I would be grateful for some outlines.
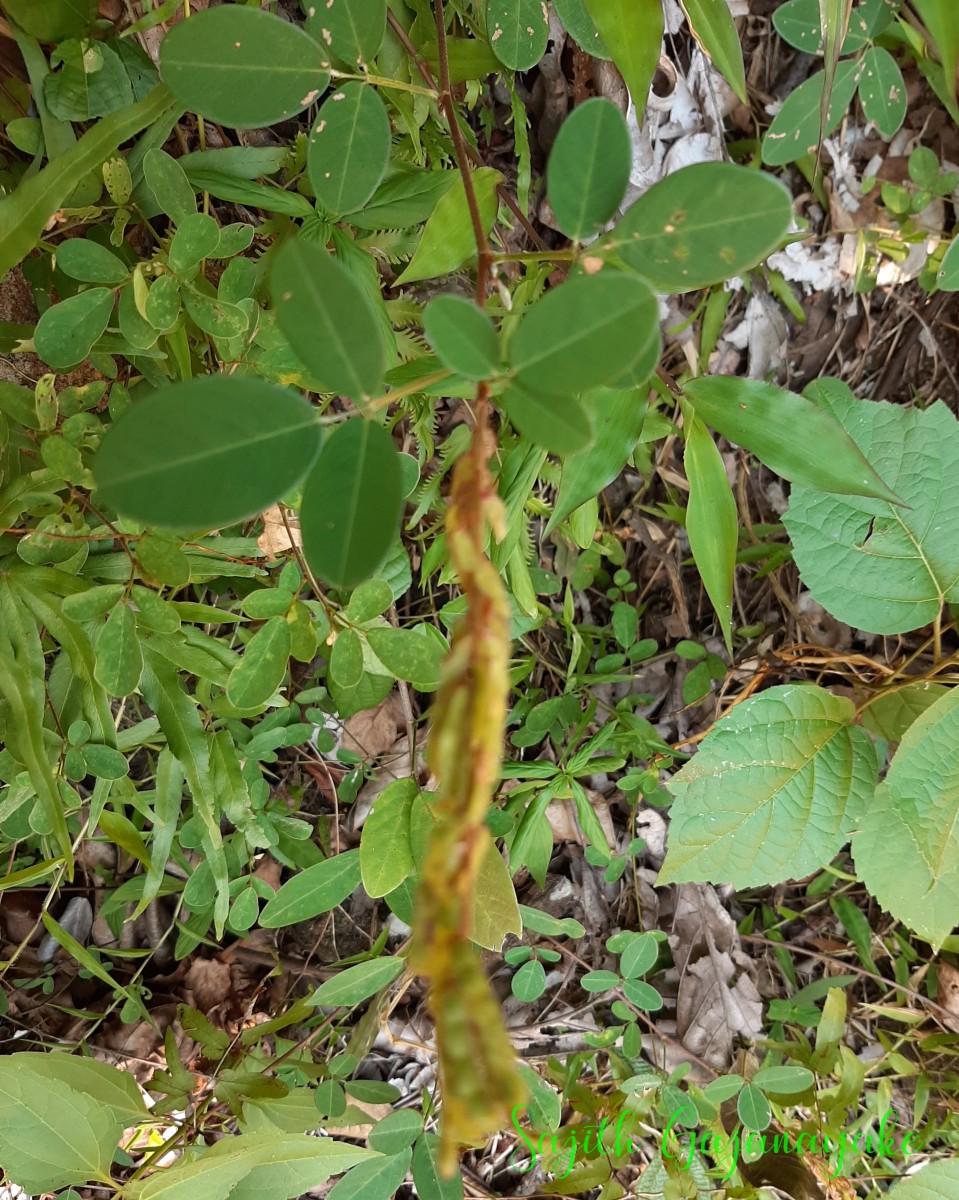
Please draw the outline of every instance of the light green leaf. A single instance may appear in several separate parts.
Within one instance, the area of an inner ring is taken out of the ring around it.
[[[411,1150],[407,1147],[399,1152],[358,1164],[343,1176],[327,1194],[326,1200],[389,1200],[406,1178],[411,1160]],[[405,1110],[400,1110],[396,1115],[415,1115]],[[371,1148],[378,1149],[373,1144],[371,1139]]]
[[[719,620],[727,652],[732,656],[731,628],[733,579],[738,543],[738,519],[736,505],[721,455],[699,417],[692,419],[687,429],[684,465],[690,487],[686,518],[686,529],[695,563]]]
[[[680,0],[695,39],[744,104],[748,104],[742,47],[738,33],[726,0]]]
[[[42,314],[35,330],[34,338],[37,355],[55,371],[69,370],[83,361],[106,328],[113,309],[114,293],[106,288],[92,288],[50,307]]]
[[[168,254],[169,267],[177,276],[188,277],[193,275],[203,259],[210,257],[216,252],[219,241],[219,227],[212,217],[204,213],[192,213],[182,217],[170,244]]]
[[[373,305],[363,288],[346,267],[324,249],[301,237],[284,245],[276,257],[271,273],[271,290],[281,330],[305,365],[331,389],[356,400],[381,391],[386,364],[386,346]]]
[[[395,980],[406,967],[405,959],[398,957],[385,957],[375,959],[343,969],[334,977],[323,983],[308,1000],[313,1006],[336,1007],[349,1007],[358,1004],[372,996]]]
[[[606,60],[611,57],[586,7],[585,0],[554,0],[554,7],[564,27],[580,47],[593,57]]]
[[[135,691],[139,683],[143,665],[142,655],[134,614],[127,604],[121,603],[110,614],[96,642],[96,655],[95,678],[111,696],[126,696]]]
[[[116,285],[123,282],[129,274],[129,270],[122,260],[105,247],[87,238],[79,237],[67,239],[56,250],[56,264],[63,273],[71,278],[85,282]]]
[[[261,511],[296,486],[315,461],[322,434],[311,405],[295,392],[255,378],[223,376],[202,377],[158,390],[129,409],[108,429],[93,464],[101,501],[146,524],[195,529],[230,525]]]
[[[648,360],[653,346],[652,363],[658,355],[659,311],[655,294],[645,281],[631,275],[607,270],[595,275],[580,275],[552,290],[525,312],[510,344],[509,353],[519,386],[534,393],[566,397],[610,382],[641,359]]]
[[[737,1114],[744,1127],[751,1131],[760,1132],[768,1127],[771,1121],[771,1111],[769,1103],[761,1090],[752,1083],[746,1083],[738,1094],[737,1101]]]
[[[662,292],[685,292],[721,282],[757,265],[780,244],[792,221],[792,195],[778,179],[755,170],[728,163],[701,163],[678,170],[652,186],[629,209],[604,243],[617,250],[623,260]]]
[[[905,83],[898,65],[887,49],[873,46],[862,57],[859,94],[865,116],[884,138],[892,138],[898,131],[905,120],[907,104]]]
[[[326,441],[318,461],[305,486],[300,515],[304,552],[315,573],[332,585],[349,589],[374,574],[387,558],[398,531],[403,501],[402,472],[394,442],[382,427],[364,419],[351,419],[341,426]]]
[[[363,887],[371,898],[379,898],[398,888],[415,868],[410,837],[410,816],[414,798],[420,793],[415,779],[402,779],[391,782],[375,800],[363,826],[360,843],[360,865]]]
[[[227,686],[227,700],[240,709],[255,709],[266,703],[279,687],[286,675],[292,642],[291,627],[283,616],[277,616],[268,620],[249,642],[240,661],[232,670]]]
[[[831,412],[806,398],[758,381],[721,377],[692,379],[683,387],[704,422],[732,441],[751,451],[769,468],[792,483],[830,493],[877,498],[896,504],[909,503],[889,488],[873,465],[878,459],[869,451],[864,451]]]
[[[959,601],[959,550],[953,524],[959,511],[959,423],[941,401],[924,410],[908,409],[888,403],[857,400],[845,387],[819,387],[831,411],[902,500],[898,507],[880,500],[830,495],[804,487],[793,487],[784,521],[804,583],[834,617],[855,627],[878,633],[895,633],[915,629],[933,621],[946,603]]]
[[[325,100],[311,129],[308,146],[307,169],[318,202],[327,213],[336,216],[362,208],[378,187],[389,163],[391,144],[390,122],[385,106],[376,89],[359,81],[344,84]]]
[[[412,1109],[399,1109],[381,1119],[369,1134],[369,1143],[371,1148],[383,1154],[398,1154],[409,1148],[416,1139],[423,1131],[423,1115]]]
[[[659,955],[659,942],[650,934],[644,934],[639,937],[633,938],[627,945],[620,958],[620,970],[625,979],[636,979],[647,973],[655,964]]]
[[[645,397],[639,390],[616,390],[601,388],[586,392],[580,398],[580,404],[590,422],[593,438],[588,445],[579,447],[564,459],[560,484],[553,512],[546,529],[547,534],[582,504],[597,495],[618,476],[636,445],[642,432],[646,411]]]
[[[745,887],[804,876],[832,860],[872,797],[877,775],[876,757],[869,736],[852,724],[855,713],[851,702],[812,685],[777,686],[741,702],[712,728],[695,756],[666,785],[673,794],[667,856],[659,878],[660,883],[710,880]]]
[[[470,935],[471,940],[488,949],[499,952],[508,934],[522,935],[522,923],[513,883],[507,866],[494,841],[484,832],[484,840],[488,840],[488,846],[482,861],[474,890]]]
[[[614,62],[626,83],[637,111],[640,116],[645,108],[650,86],[659,62],[664,30],[664,18],[661,0],[585,0],[586,8]]]
[[[98,12],[97,0],[3,0],[3,8],[10,17],[25,33],[41,42],[50,43],[83,36],[89,29]]]
[[[392,168],[397,174],[391,174],[379,187],[370,202],[359,212],[350,214],[350,224],[362,230],[396,229],[416,226],[429,218],[439,200],[458,178],[458,173],[450,170],[428,170],[401,166],[394,161]]]
[[[439,198],[425,227],[412,259],[405,271],[396,280],[397,286],[452,273],[476,255],[476,243],[464,187],[460,175],[456,171],[453,183]],[[497,187],[503,176],[492,168],[479,168],[471,175],[484,231],[487,235],[494,225],[498,210]]]
[[[617,106],[605,98],[597,97],[578,105],[562,124],[550,155],[547,168],[547,193],[559,228],[570,238],[579,240],[597,233],[612,218],[623,199],[629,179],[631,160],[631,144],[625,120]]]
[[[915,0],[914,7],[931,35],[943,68],[943,79],[947,96],[955,102],[957,91],[957,70],[959,70],[959,10],[951,0]]]
[[[400,629],[381,628],[368,630],[367,637],[370,647],[383,665],[395,677],[414,684],[420,691],[433,691],[439,686],[441,666],[447,648],[444,642],[424,628]]]
[[[195,214],[197,210],[193,186],[188,179],[181,163],[160,149],[152,148],[144,155],[143,164],[145,183],[153,194],[158,210],[169,215],[177,227],[186,218]]]
[[[0,278],[25,257],[38,242],[48,222],[85,176],[97,168],[125,141],[153,122],[159,120],[172,102],[171,92],[161,84],[152,90],[146,98],[101,120],[74,145],[37,174],[23,181],[9,194],[0,198]]]
[[[938,947],[953,930],[959,899],[959,768],[955,751],[959,740],[959,689],[952,688],[906,730],[883,783],[876,789],[875,798],[863,816],[852,846],[858,875],[885,910]]]
[[[511,982],[511,991],[516,998],[525,1003],[535,1001],[543,994],[546,984],[545,970],[541,962],[537,959],[533,959],[524,963],[514,975]]]
[[[3,1063],[19,1062],[25,1074],[37,1076],[60,1084],[95,1101],[112,1113],[119,1130],[147,1118],[149,1114],[136,1081],[129,1072],[96,1060],[65,1053],[24,1052],[2,1059]]]
[[[959,236],[955,236],[949,246],[942,260],[936,280],[937,284],[941,290],[949,292],[959,291]]]
[[[180,292],[178,282],[172,274],[164,274],[151,285],[143,309],[143,315],[150,325],[160,332],[169,332],[178,320],[180,312]]]
[[[273,125],[297,114],[320,97],[330,81],[327,51],[297,26],[261,9],[226,5],[197,12],[168,31],[161,44],[161,69],[164,80],[183,107],[213,121],[236,128],[249,129]]]
[[[360,882],[359,849],[350,849],[305,869],[283,884],[275,896],[270,899],[261,912],[259,923],[263,928],[280,928],[313,918],[334,909],[354,891]]]
[[[412,1167],[413,1178],[419,1200],[463,1200],[464,1192],[462,1177],[458,1165],[451,1177],[441,1173],[439,1167],[439,1137],[431,1133],[425,1133],[417,1141],[413,1148]]]
[[[908,728],[929,708],[949,692],[946,687],[926,682],[917,682],[882,694],[861,712],[861,720],[864,727],[890,742],[899,742]]]
[[[490,43],[497,57],[505,66],[518,71],[526,71],[537,65],[545,53],[549,35],[548,11],[539,0],[489,0],[486,10],[486,28]]]
[[[342,61],[351,67],[366,65],[375,57],[380,48],[385,34],[387,15],[387,0],[322,0],[319,4],[308,6],[307,31]]]
[[[954,1158],[932,1163],[918,1172],[894,1183],[888,1194],[888,1200],[959,1200],[959,1161]]]
[[[571,454],[591,442],[592,433],[588,417],[578,396],[572,395],[541,395],[514,383],[503,392],[498,401],[518,431],[531,442],[557,454]]]
[[[345,628],[337,634],[330,655],[328,672],[331,680],[339,687],[348,688],[357,686],[364,672],[364,659],[363,646],[357,633],[351,628]]]
[[[129,77],[118,54],[106,43],[90,39],[78,40],[72,39],[61,43],[51,54],[51,66],[60,70],[47,75],[44,81],[44,98],[49,109],[58,119],[66,121],[84,121],[117,111],[132,104],[134,97]]]
[[[500,356],[498,336],[490,318],[474,304],[462,297],[453,295],[440,295],[430,301],[423,313],[423,329],[442,364],[467,379],[483,380],[491,378],[499,368]]]
[[[824,92],[825,72],[819,72],[801,84],[787,98],[763,139],[762,158],[767,165],[782,166],[806,155],[815,153],[821,136],[828,136],[837,127],[851,104],[858,83],[860,67],[856,61],[846,61],[838,64],[825,127],[821,129],[821,104]]]
[[[813,1072],[805,1067],[793,1065],[783,1065],[763,1068],[756,1072],[752,1078],[751,1083],[765,1092],[777,1095],[792,1095],[804,1092],[815,1086],[816,1078]]]
[[[249,327],[249,318],[247,312],[238,305],[212,298],[186,287],[183,293],[184,308],[198,327],[215,338],[228,338],[241,336],[246,333]]]

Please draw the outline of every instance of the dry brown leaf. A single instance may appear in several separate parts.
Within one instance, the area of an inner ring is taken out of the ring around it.
[[[947,1010],[952,1016],[940,1016],[943,1024],[952,1031],[959,1032],[959,969],[944,960],[938,960],[937,965],[937,989],[936,1002],[942,1008]]]
[[[391,750],[397,743],[397,735],[404,722],[399,698],[394,692],[373,709],[365,710],[348,719],[343,726],[342,748],[360,754],[366,758],[377,758]]]
[[[279,505],[274,505],[262,514],[263,531],[257,541],[258,546],[267,556],[274,558],[282,556],[295,547],[302,548],[302,540],[298,517],[288,511],[287,518],[290,528],[288,532],[283,520],[282,510]],[[290,536],[291,532],[293,536],[292,543]]]
[[[199,1011],[208,1013],[222,1003],[232,992],[232,979],[230,965],[217,959],[207,959],[197,958],[191,963],[184,980],[185,985],[192,992],[196,1007]]]
[[[583,833],[577,821],[575,803],[570,799],[553,800],[548,806],[546,815],[553,833],[554,841],[569,842],[581,845],[586,845]],[[588,797],[611,848],[615,847],[617,842],[616,833],[610,813],[608,800],[600,793],[591,789],[585,789]]]

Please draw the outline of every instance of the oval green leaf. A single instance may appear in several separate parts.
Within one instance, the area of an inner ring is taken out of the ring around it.
[[[474,304],[462,297],[450,295],[439,295],[428,304],[423,315],[423,326],[426,336],[443,365],[465,378],[479,380],[488,379],[497,372],[500,357],[497,333],[489,317]]]
[[[84,282],[114,285],[122,283],[129,273],[129,268],[112,252],[98,243],[85,238],[70,238],[58,247],[56,253],[56,264],[63,273],[69,277]]]
[[[218,123],[241,129],[262,128],[294,116],[321,96],[329,81],[329,61],[325,49],[298,26],[263,10],[237,5],[224,5],[198,12],[171,28],[161,44],[161,69],[164,81],[184,108]]]
[[[332,390],[354,399],[372,395],[381,389],[386,366],[386,347],[379,320],[369,296],[350,271],[324,249],[301,237],[284,245],[277,255],[271,273],[271,288],[280,328],[303,363]]]
[[[319,205],[330,215],[337,216],[362,208],[378,187],[388,166],[391,147],[391,128],[386,108],[375,88],[356,80],[338,88],[323,104],[312,128],[308,146],[307,169]]]
[[[374,58],[380,48],[385,34],[387,15],[387,0],[319,0],[309,4],[306,28],[310,35],[327,47],[340,60],[351,67],[366,65]]]
[[[837,65],[825,126],[821,123],[821,109],[825,80],[825,72],[820,71],[803,83],[789,95],[767,131],[762,144],[762,161],[771,166],[781,166],[816,152],[821,134],[826,137],[835,130],[850,106],[859,80],[859,64],[855,61],[845,61]]]
[[[763,1068],[756,1072],[751,1081],[753,1085],[772,1095],[790,1095],[805,1092],[815,1085],[816,1078],[813,1072],[805,1067],[793,1065],[783,1065]]]
[[[901,70],[887,49],[873,46],[862,56],[859,94],[865,116],[884,138],[892,138],[901,127],[905,119],[907,108],[906,89]]]
[[[50,307],[41,316],[33,336],[37,355],[55,371],[64,371],[75,367],[85,359],[106,328],[113,310],[114,292],[104,288],[92,288]]]
[[[700,163],[674,172],[648,190],[627,211],[605,244],[616,248],[623,260],[661,291],[680,293],[716,284],[755,266],[778,246],[790,227],[792,216],[792,195],[780,181],[762,172],[728,163]]]
[[[631,143],[625,120],[617,106],[605,98],[592,98],[578,106],[562,124],[550,155],[547,170],[547,193],[559,228],[570,238],[579,240],[597,233],[612,218],[623,199],[628,184],[631,162]]]
[[[24,32],[42,42],[58,42],[71,38],[80,38],[86,33],[97,16],[98,8],[97,0],[4,0],[2,8]]]
[[[216,528],[240,521],[265,509],[294,487],[308,471],[320,446],[321,430],[311,405],[294,391],[254,379],[211,375],[163,388],[129,409],[107,432],[94,462],[94,474],[102,501],[145,524],[188,529]]]
[[[541,0],[489,0],[486,12],[486,24],[489,41],[499,61],[511,69],[521,71],[529,70],[541,60],[546,50],[549,34],[548,10]]]
[[[532,443],[558,455],[571,454],[589,444],[592,438],[589,418],[578,397],[574,395],[542,395],[514,384],[507,388],[499,399],[500,404],[517,430]]]
[[[111,696],[126,696],[135,691],[139,683],[143,667],[142,653],[134,614],[126,604],[120,604],[110,614],[97,639],[94,678]]]
[[[769,1126],[772,1116],[770,1106],[763,1093],[758,1087],[751,1083],[745,1083],[737,1098],[737,1113],[741,1122],[746,1129],[751,1131],[760,1132]]]
[[[390,783],[377,798],[363,826],[360,844],[360,864],[364,889],[373,898],[382,897],[399,887],[415,868],[410,837],[410,816],[414,799],[419,793],[418,784],[411,778]]]
[[[147,187],[152,191],[158,210],[169,215],[177,226],[183,219],[197,212],[195,193],[180,163],[162,150],[154,148],[147,152],[143,160],[144,175]]]
[[[261,912],[259,923],[263,928],[281,928],[307,920],[333,910],[353,892],[360,883],[359,850],[350,849],[305,869],[283,884],[275,896],[268,901]]]
[[[247,644],[243,656],[230,673],[226,691],[228,702],[240,709],[255,709],[266,703],[275,693],[285,677],[292,644],[291,628],[284,616],[270,618]]]
[[[407,966],[404,959],[397,957],[387,957],[372,960],[342,970],[334,978],[323,983],[309,999],[309,1003],[315,1006],[334,1007],[348,1007],[358,1004],[372,996],[395,980]]]
[[[338,587],[351,588],[373,575],[386,559],[398,533],[403,501],[402,470],[393,440],[382,427],[367,420],[353,418],[328,438],[315,468],[306,484],[300,515],[304,552],[313,570],[328,583]]]

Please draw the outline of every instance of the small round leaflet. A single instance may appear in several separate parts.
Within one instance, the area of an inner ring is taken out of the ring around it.
[[[350,82],[339,88],[323,103],[310,134],[307,163],[308,173],[319,205],[331,215],[350,213],[362,207],[380,184],[389,162],[391,143],[390,122],[384,103],[374,88],[361,82]]]
[[[426,307],[423,318],[424,332],[443,365],[468,379],[486,380],[496,373],[499,361],[499,347],[496,331],[489,317],[474,304],[462,297],[450,295],[441,295],[432,300]]]

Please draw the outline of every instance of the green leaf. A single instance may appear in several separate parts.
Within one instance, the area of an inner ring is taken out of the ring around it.
[[[931,35],[943,68],[943,78],[947,95],[955,102],[957,91],[957,70],[959,70],[959,11],[950,0],[915,0],[914,7]]]
[[[819,72],[804,82],[789,95],[765,135],[762,146],[762,160],[769,166],[783,166],[816,151],[821,136],[828,136],[839,124],[849,107],[858,85],[860,66],[856,61],[846,61],[838,64],[825,127],[821,130],[821,105],[824,92],[825,72]]]
[[[269,900],[261,912],[259,923],[263,928],[280,928],[313,918],[334,909],[354,891],[360,882],[359,850],[351,848],[302,871],[282,885],[276,895]]]
[[[123,282],[129,274],[129,269],[124,262],[109,250],[98,243],[83,237],[69,238],[56,249],[56,265],[63,273],[71,278],[85,282],[115,285]]]
[[[19,1062],[25,1075],[32,1075],[56,1082],[97,1102],[112,1113],[120,1132],[127,1126],[143,1120],[149,1113],[136,1082],[129,1072],[96,1060],[65,1053],[26,1052],[3,1058],[2,1063]]]
[[[363,826],[360,843],[360,865],[363,887],[371,898],[379,898],[398,888],[412,872],[415,866],[410,837],[410,816],[414,798],[420,793],[415,779],[402,779],[391,782],[375,800]]]
[[[847,839],[854,823],[870,802],[877,775],[876,757],[869,736],[852,724],[855,713],[851,702],[812,685],[776,686],[737,705],[711,729],[696,755],[666,784],[674,796],[667,855],[659,879],[660,883],[710,880],[745,887],[805,876],[830,861]]]
[[[512,933],[519,937],[522,932],[522,921],[517,903],[515,889],[507,866],[494,841],[484,832],[484,840],[488,840],[488,846],[480,867],[474,892],[470,934],[471,940],[487,949],[499,952],[507,935]]]
[[[452,1175],[448,1176],[439,1171],[439,1137],[431,1133],[425,1133],[413,1147],[412,1168],[413,1178],[419,1200],[463,1200],[464,1192],[462,1177],[458,1166]]]
[[[263,510],[297,485],[317,457],[322,432],[311,405],[295,392],[258,379],[223,376],[206,376],[163,388],[128,409],[107,431],[93,464],[100,500],[145,524],[193,529],[218,527],[235,523]]]
[[[194,190],[180,162],[158,148],[147,150],[143,160],[143,168],[146,185],[152,192],[159,211],[168,214],[177,226],[186,218],[197,212]]]
[[[434,691],[439,685],[442,664],[447,648],[443,640],[432,635],[426,627],[408,629],[370,629],[367,633],[368,642],[375,655],[391,674],[397,678],[412,683],[421,691]]]
[[[246,333],[249,327],[249,318],[247,312],[241,306],[210,298],[190,289],[185,289],[183,296],[184,307],[191,318],[200,329],[214,337],[221,338],[237,337]]]
[[[181,302],[179,284],[172,274],[164,274],[150,286],[144,306],[143,315],[149,324],[161,332],[170,332],[179,318]]]
[[[37,174],[20,182],[11,193],[0,198],[0,278],[25,257],[37,243],[50,219],[64,203],[85,176],[97,168],[125,141],[153,122],[158,121],[172,102],[171,92],[161,84],[152,90],[146,98],[101,120],[76,143]]]
[[[389,1200],[406,1178],[411,1160],[411,1150],[407,1147],[397,1153],[361,1163],[349,1170],[327,1194],[326,1200]],[[402,1109],[396,1116],[416,1115]],[[373,1145],[371,1133],[370,1146],[379,1150]]]
[[[596,97],[577,106],[562,124],[550,155],[547,168],[547,193],[558,227],[570,238],[580,240],[596,234],[613,216],[621,203],[628,184],[631,161],[631,144],[624,117],[616,105],[604,98]]]
[[[609,971],[602,970],[588,972],[580,978],[580,983],[584,990],[591,992],[605,992],[611,990],[619,985],[621,981],[618,975]]]
[[[477,248],[462,177],[455,171],[453,184],[440,196],[425,227],[412,259],[405,271],[396,279],[396,286],[452,273],[476,255]],[[471,177],[484,231],[487,235],[494,225],[498,210],[497,187],[503,176],[490,167],[474,170]]]
[[[637,111],[640,116],[645,108],[650,87],[658,65],[664,32],[664,18],[661,0],[585,0],[585,6],[614,62],[627,85]]]
[[[524,963],[514,975],[511,982],[511,989],[514,996],[521,1001],[527,1003],[535,1001],[543,994],[546,984],[546,973],[542,964],[537,958]]]
[[[888,1200],[959,1200],[959,1161],[951,1159],[928,1164],[920,1171],[894,1183],[888,1193]]]
[[[381,391],[386,365],[386,346],[376,311],[362,286],[348,269],[324,249],[301,237],[284,245],[275,258],[270,279],[273,298],[281,330],[305,365],[332,390],[357,400]]]
[[[952,688],[908,728],[872,803],[863,816],[852,847],[858,874],[885,910],[938,947],[953,930],[959,897],[959,769],[954,751],[959,733],[959,689]]]
[[[548,11],[539,0],[489,0],[486,12],[486,28],[490,43],[497,57],[505,66],[518,71],[526,71],[537,65],[545,53],[549,35]]]
[[[530,392],[564,397],[609,383],[640,360],[655,362],[659,347],[659,308],[655,294],[645,281],[624,273],[605,271],[593,276],[580,275],[552,290],[524,313],[510,345],[510,358],[519,385]]]
[[[738,1094],[737,1101],[737,1113],[741,1122],[746,1129],[751,1131],[760,1132],[769,1126],[772,1116],[770,1106],[763,1092],[752,1083],[746,1083]]]
[[[243,656],[230,674],[227,686],[227,700],[239,709],[254,709],[266,704],[285,679],[292,643],[291,627],[284,617],[276,616],[267,621],[246,646]]]
[[[606,60],[611,57],[586,7],[585,0],[554,0],[554,7],[564,27],[581,48],[593,57]]]
[[[941,290],[949,292],[959,291],[959,236],[954,236],[942,260],[936,280],[937,284]]]
[[[861,61],[861,76],[859,86],[859,94],[865,116],[884,138],[892,138],[898,131],[905,120],[907,105],[905,84],[900,69],[888,50],[875,46],[867,50]]]
[[[864,455],[892,485],[905,508],[870,499],[829,495],[807,488],[793,487],[784,522],[794,547],[794,557],[805,584],[834,617],[857,628],[879,633],[895,633],[915,629],[935,620],[944,604],[959,601],[959,550],[952,526],[959,511],[959,422],[940,401],[925,410],[906,409],[888,403],[857,400],[843,387],[828,392],[830,410],[849,432]]]
[[[98,10],[97,0],[3,0],[3,8],[21,30],[38,41],[50,43],[83,36],[96,18]]]
[[[349,1007],[358,1004],[372,996],[395,980],[407,966],[405,960],[398,957],[384,957],[370,960],[342,970],[333,978],[323,983],[309,998],[309,1003],[315,1006],[334,1007]]]
[[[791,1095],[806,1092],[815,1085],[816,1078],[813,1072],[806,1067],[791,1065],[784,1065],[763,1068],[756,1072],[750,1083],[766,1092],[776,1095]]]
[[[169,268],[180,277],[188,277],[195,273],[203,259],[213,256],[217,249],[219,241],[219,227],[212,217],[203,213],[195,213],[183,215],[170,244],[168,254]]]
[[[870,451],[864,452],[831,412],[811,400],[758,381],[719,377],[693,379],[683,386],[686,394],[693,402],[698,416],[724,436],[754,453],[766,466],[794,484],[846,495],[881,498],[894,504],[908,503],[887,486],[874,466],[878,459]]]
[[[66,121],[84,121],[114,112],[133,103],[133,91],[124,65],[116,51],[106,44],[92,39],[72,40],[61,43],[51,55],[51,67],[62,65],[60,70],[47,75],[43,88],[46,105],[58,119]]]
[[[30,1193],[50,1192],[73,1184],[84,1184],[107,1172],[124,1126],[107,1105],[45,1072],[37,1071],[34,1054],[14,1054],[0,1058],[0,1158],[9,1179]]]
[[[517,384],[511,384],[499,398],[500,404],[518,431],[531,442],[557,454],[571,454],[577,449],[590,443],[592,436],[589,420],[577,396],[543,395],[527,390]]]
[[[364,672],[364,661],[363,646],[356,631],[347,627],[339,632],[333,644],[329,661],[329,676],[337,687],[348,688],[357,686]]]
[[[402,472],[397,451],[388,433],[380,426],[363,419],[352,419],[341,426],[326,440],[319,459],[306,484],[300,514],[304,552],[314,572],[333,586],[350,588],[373,575],[385,561],[396,538],[403,501]]]
[[[387,15],[387,0],[321,0],[321,3],[308,5],[307,31],[318,41],[327,46],[335,56],[350,67],[366,65],[377,55],[385,35]]]
[[[748,104],[742,47],[736,27],[726,0],[680,0],[695,39],[744,104]]]
[[[560,483],[553,513],[544,532],[549,533],[578,507],[598,494],[619,475],[636,445],[642,432],[646,411],[645,396],[638,390],[616,390],[601,388],[586,392],[580,398],[580,405],[586,414],[592,429],[592,441],[564,458]]]
[[[382,1118],[369,1134],[369,1144],[372,1149],[384,1154],[398,1154],[410,1147],[423,1130],[423,1116],[413,1109],[400,1109]]]
[[[920,682],[901,687],[881,695],[861,712],[861,720],[864,727],[889,742],[899,742],[908,728],[929,708],[949,692],[945,686]]]
[[[92,288],[50,307],[42,314],[35,330],[34,338],[37,355],[55,371],[66,371],[76,366],[84,360],[106,328],[113,310],[114,293],[106,288]]]
[[[695,563],[720,622],[723,637],[728,653],[732,656],[731,626],[733,578],[738,544],[738,519],[736,505],[721,455],[699,417],[690,422],[687,429],[684,465],[690,488],[686,516],[686,529]]]
[[[483,380],[491,378],[499,370],[500,354],[497,333],[490,318],[474,304],[462,297],[451,295],[439,295],[429,302],[423,314],[423,329],[442,364],[467,379]]]
[[[329,84],[329,62],[325,49],[299,27],[259,8],[225,5],[196,12],[172,28],[163,39],[160,52],[162,77],[183,107],[213,121],[236,128],[251,129],[272,125],[296,115],[319,97]]]
[[[642,1011],[659,1011],[663,1006],[663,1000],[656,988],[642,981],[634,979],[628,979],[623,984],[623,992],[629,1002]]]
[[[632,204],[604,244],[613,247],[627,264],[663,292],[685,292],[716,284],[754,267],[779,245],[792,222],[792,195],[785,186],[772,176],[733,163],[700,163],[676,171],[654,185]]]
[[[579,922],[572,918],[558,919],[547,913],[524,905],[520,905],[520,911],[523,922],[524,929],[553,937],[583,937],[586,929]]]
[[[124,603],[118,605],[109,616],[97,640],[95,678],[111,696],[126,696],[135,691],[138,686],[142,672],[143,662],[135,618],[131,609]]]
[[[337,216],[363,207],[379,186],[389,162],[391,146],[390,122],[385,106],[375,88],[356,80],[342,86],[325,100],[311,129],[308,146],[307,169],[318,202],[327,213]]]
[[[655,964],[659,955],[659,942],[650,934],[644,934],[639,937],[633,938],[627,945],[620,958],[620,969],[625,979],[635,979],[647,973]]]

